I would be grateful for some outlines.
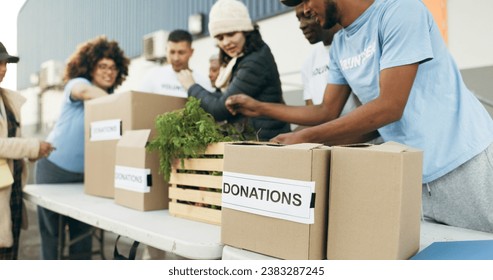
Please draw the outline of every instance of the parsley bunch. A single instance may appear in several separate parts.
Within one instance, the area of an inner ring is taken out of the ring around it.
[[[216,123],[213,116],[203,110],[200,106],[200,100],[190,96],[183,109],[165,113],[157,117],[155,123],[157,132],[155,138],[151,141],[147,147],[148,151],[158,150],[160,157],[160,169],[164,176],[164,181],[169,181],[174,159],[181,159],[182,163],[184,158],[192,158],[197,157],[204,152],[208,145],[212,143],[227,141],[231,141],[230,137],[223,135],[220,125]]]

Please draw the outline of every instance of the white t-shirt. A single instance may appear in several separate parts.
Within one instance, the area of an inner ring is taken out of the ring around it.
[[[328,79],[329,66],[330,60],[329,52],[330,46],[325,46],[322,41],[312,46],[313,47],[312,51],[303,64],[301,71],[302,80],[304,89],[303,94],[305,100],[311,99],[314,105],[322,104],[324,94]],[[353,110],[361,104],[355,95],[352,92],[342,111],[341,115],[344,115]]]
[[[147,92],[178,97],[187,98],[188,96],[187,91],[183,88],[181,84],[177,78],[176,72],[171,68],[173,67],[169,64],[164,66],[159,66],[152,68],[148,71],[140,84],[137,89],[139,91]],[[193,70],[192,75],[196,83],[200,85],[210,92],[214,91],[212,87],[208,78],[197,71]]]

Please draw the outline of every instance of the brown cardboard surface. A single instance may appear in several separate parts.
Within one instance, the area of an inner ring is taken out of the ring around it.
[[[315,205],[315,223],[310,225],[248,213],[222,207],[222,243],[236,247],[284,259],[326,259],[327,205],[328,181],[330,154],[330,148],[318,144],[279,146],[255,145],[243,145],[231,144],[225,146],[224,171],[254,175],[308,181],[315,181],[316,200]]]
[[[91,122],[113,119],[121,119],[122,123],[122,132],[129,130],[146,129],[151,129],[150,137],[153,138],[155,127],[155,119],[158,115],[184,107],[186,99],[148,93],[130,91],[125,93],[114,94],[85,102],[85,175],[84,190],[86,194],[112,198],[114,197],[114,173],[116,146],[118,140],[96,141],[89,141],[90,125]]]
[[[329,204],[329,219],[327,255],[329,259],[407,259],[419,250],[421,198],[422,163],[422,152],[418,150],[396,143],[383,143],[385,144],[363,147],[333,147],[331,165]]]
[[[149,152],[146,151],[146,144],[149,140],[150,130],[127,130],[118,142],[116,152],[115,164],[121,166],[146,169],[151,169],[152,183],[150,192],[146,193],[138,192],[119,188],[115,188],[115,202],[120,205],[143,211],[164,209],[168,208],[169,201],[168,194],[168,184],[164,181],[163,176],[159,174],[159,157],[157,151]]]

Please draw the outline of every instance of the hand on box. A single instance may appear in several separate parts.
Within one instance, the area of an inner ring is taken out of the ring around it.
[[[305,142],[301,136],[301,133],[299,132],[291,132],[289,133],[279,134],[279,135],[271,139],[270,142],[272,142],[280,144],[292,144],[303,143]]]
[[[246,116],[251,117],[256,117],[261,115],[259,105],[260,107],[260,102],[249,96],[245,94],[238,94],[230,96],[226,101],[225,105],[229,112],[233,115],[235,115],[239,113]]]

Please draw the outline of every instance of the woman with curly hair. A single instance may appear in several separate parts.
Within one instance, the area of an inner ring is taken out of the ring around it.
[[[183,87],[188,90],[188,95],[201,99],[201,107],[213,116],[218,121],[227,121],[240,128],[247,126],[254,129],[259,140],[268,140],[282,133],[290,132],[290,124],[270,118],[262,117],[247,118],[243,116],[234,116],[226,109],[225,102],[228,97],[235,94],[244,93],[260,101],[278,103],[284,103],[278,69],[275,60],[269,47],[263,40],[257,25],[253,24],[249,15],[247,8],[242,2],[235,0],[219,0],[212,6],[209,16],[209,29],[211,37],[215,38],[220,50],[219,56],[221,67],[219,75],[214,84],[221,91],[209,92],[194,81],[189,70],[183,70],[177,75]]]
[[[66,84],[64,88],[64,98],[60,116],[54,128],[50,133],[47,139],[56,149],[48,157],[38,161],[35,168],[35,180],[37,184],[43,184],[83,182],[84,174],[84,101],[112,94],[115,88],[123,82],[128,74],[129,59],[124,55],[117,42],[108,40],[105,36],[101,36],[80,45],[70,58],[65,70],[64,80]],[[41,254],[43,259],[56,259],[61,257],[58,253],[58,240],[59,214],[38,206],[38,218],[41,237]],[[69,259],[91,259],[92,253],[92,236],[90,232],[92,227],[86,224],[68,217],[62,217],[68,226],[71,240],[82,239],[69,247]]]

